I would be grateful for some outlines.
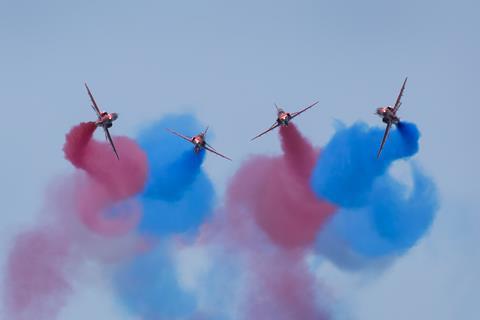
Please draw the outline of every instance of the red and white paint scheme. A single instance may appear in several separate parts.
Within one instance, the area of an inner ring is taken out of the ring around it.
[[[402,98],[406,83],[408,78],[405,78],[399,94],[395,103],[393,106],[388,106],[382,107],[377,109],[375,114],[381,117],[383,122],[387,124],[387,126],[379,149],[377,154],[377,158],[379,158],[389,134],[392,125],[398,125],[400,121],[399,117],[396,114],[401,105],[401,98]]]
[[[94,122],[97,127],[103,127],[106,139],[110,144],[118,160],[119,158],[118,154],[108,129],[112,127],[113,123],[118,117],[118,113],[109,113],[104,111],[100,111],[100,110],[86,82],[85,85],[86,88],[91,101],[91,106],[97,115],[98,119]]]
[[[177,136],[181,138],[194,144],[194,151],[195,153],[199,153],[201,149],[204,149],[217,155],[225,159],[232,161],[230,158],[220,153],[207,143],[205,139],[205,136],[208,130],[208,126],[204,131],[192,137],[189,137],[181,134],[170,129],[167,129],[168,131]]]
[[[301,110],[297,112],[290,113],[285,111],[281,108],[279,108],[275,103],[275,106],[277,110],[277,118],[274,124],[268,129],[251,139],[251,141],[252,141],[267,133],[280,126],[288,126],[290,121],[297,116],[318,104],[319,101],[316,102]]]

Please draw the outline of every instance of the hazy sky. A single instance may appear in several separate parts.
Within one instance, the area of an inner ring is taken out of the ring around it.
[[[205,166],[220,192],[243,159],[260,152],[278,153],[279,141],[273,134],[250,144],[249,139],[274,121],[274,102],[294,110],[319,99],[319,107],[297,121],[301,129],[316,145],[322,146],[333,134],[333,119],[350,124],[359,119],[374,124],[380,122],[373,114],[375,107],[393,103],[405,76],[410,77],[399,116],[417,124],[422,132],[421,149],[416,159],[435,180],[440,190],[442,207],[430,233],[421,243],[384,274],[367,283],[325,264],[318,272],[336,291],[350,318],[363,319],[477,319],[479,314],[476,288],[480,286],[480,257],[479,152],[476,125],[479,118],[480,42],[479,4],[474,1],[381,1],[183,1],[50,1],[0,0],[0,100],[3,122],[0,128],[0,142],[3,149],[0,170],[0,191],[3,208],[0,233],[0,256],[3,263],[12,236],[35,222],[48,183],[63,173],[72,171],[61,151],[65,133],[77,122],[94,118],[82,82],[87,81],[101,106],[121,114],[111,133],[134,136],[144,124],[170,112],[193,111],[204,124],[212,126],[214,147],[235,159],[233,163],[208,155]],[[117,319],[120,312],[100,284],[94,294],[81,287],[62,315],[62,319]]]

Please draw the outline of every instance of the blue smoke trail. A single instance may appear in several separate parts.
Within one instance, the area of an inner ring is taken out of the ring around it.
[[[418,140],[420,136],[418,129],[414,124],[404,123],[398,126],[398,130],[392,129],[380,158],[376,160],[376,154],[384,133],[384,129],[376,128],[369,128],[365,123],[356,123],[351,128],[338,127],[336,133],[323,151],[313,173],[312,186],[315,192],[321,197],[343,207],[356,207],[366,204],[367,197],[376,178],[384,174],[391,163],[395,160],[412,156],[418,151]]]
[[[366,124],[357,123],[352,126],[338,128],[335,135],[323,151],[312,174],[311,185],[316,195],[339,206],[339,210],[317,238],[317,247],[322,252],[326,241],[330,247],[334,246],[338,249],[327,253],[334,261],[348,268],[355,264],[352,256],[359,255],[365,258],[381,257],[402,253],[412,247],[425,233],[432,223],[438,204],[436,189],[432,180],[423,174],[417,165],[412,167],[413,189],[408,195],[408,188],[390,176],[386,171],[393,161],[414,155],[418,150],[419,131],[415,125],[410,123],[403,123],[398,126],[398,130],[393,129],[380,159],[376,160],[376,152],[383,135],[383,130],[378,128],[369,128]]]
[[[193,150],[193,145],[166,131],[167,127],[188,136],[193,136],[203,130],[191,114],[167,116],[142,131],[137,141],[147,155],[149,168],[147,184],[142,194],[137,197],[143,208],[143,215],[138,229],[139,233],[161,237],[161,243],[170,243],[169,236],[176,234],[194,234],[211,212],[214,204],[214,191],[212,183],[201,168],[205,155],[204,150],[197,154]],[[114,287],[120,300],[133,314],[141,315],[143,319],[183,319],[196,311],[196,297],[182,289],[179,283],[175,263],[172,257],[173,248],[163,244],[150,249],[146,254],[134,257],[115,272],[113,277]]]
[[[114,276],[114,286],[120,299],[129,310],[133,314],[142,316],[142,319],[181,319],[193,313],[197,307],[195,297],[190,293],[181,288],[178,282],[178,277],[173,259],[169,247],[164,245],[158,247],[154,250],[142,256],[138,256],[129,263],[122,266],[118,269]]]
[[[165,236],[175,233],[182,233],[196,230],[212,210],[214,198],[214,190],[211,182],[201,168],[205,155],[204,150],[197,154],[193,152],[193,145],[167,132],[165,128],[169,128],[191,137],[203,130],[192,115],[170,115],[142,131],[137,141],[146,153],[149,163],[149,174],[146,188],[140,198],[143,207],[144,215],[140,224],[140,231],[151,234]]]

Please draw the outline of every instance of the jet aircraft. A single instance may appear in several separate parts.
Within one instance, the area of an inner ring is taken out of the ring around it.
[[[318,104],[319,101],[316,102],[301,110],[297,112],[292,112],[292,113],[284,111],[281,107],[280,109],[275,103],[275,106],[277,110],[277,118],[270,128],[259,134],[250,140],[252,141],[271,131],[280,126],[288,126],[290,121],[302,113],[313,107]]]
[[[408,77],[404,81],[399,94],[395,103],[393,106],[388,106],[377,108],[376,115],[380,116],[383,122],[387,125],[380,147],[377,154],[377,159],[379,158],[384,146],[389,134],[392,125],[398,125],[400,121],[399,117],[396,114],[401,105],[401,100],[405,87]]]
[[[85,85],[86,88],[91,101],[91,106],[97,115],[98,119],[94,122],[97,127],[102,127],[104,131],[106,139],[110,144],[118,160],[119,157],[116,149],[108,129],[112,127],[113,123],[118,117],[118,113],[109,113],[105,111],[100,111],[100,110],[86,82]]]
[[[195,153],[199,153],[201,149],[204,149],[217,155],[225,159],[232,161],[232,159],[222,154],[217,151],[210,145],[206,142],[205,137],[209,127],[207,125],[207,128],[202,132],[192,137],[189,137],[167,128],[168,131],[177,136],[193,144],[194,146],[194,151]]]

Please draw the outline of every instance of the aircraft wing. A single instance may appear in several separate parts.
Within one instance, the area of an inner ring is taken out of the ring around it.
[[[218,152],[213,148],[210,146],[206,144],[204,147],[204,149],[217,155],[225,159],[232,161],[232,159]]]
[[[404,79],[404,81],[399,94],[397,98],[396,102],[394,106],[394,112],[396,113],[399,108],[401,105],[401,98],[402,98],[405,87],[408,77]]]
[[[291,119],[292,119],[304,112],[313,107],[319,103],[319,101],[316,102],[301,110],[300,111],[291,113]]]
[[[166,128],[166,130],[175,135],[189,142],[192,142],[192,138],[186,136],[174,131],[170,129]]]
[[[110,143],[115,154],[118,160],[119,160],[119,157],[116,149],[110,134],[107,128],[105,127],[103,127],[105,134],[106,138],[109,142]]]
[[[379,158],[385,143],[389,134],[390,128],[391,130],[392,123],[388,123],[385,131],[381,145],[379,150],[377,154],[377,159]]]
[[[209,147],[211,149],[215,151],[216,151],[216,149],[205,141],[205,145]]]
[[[270,128],[264,131],[253,138],[250,140],[252,141],[258,138],[271,131],[279,126],[278,122],[275,122]]]
[[[85,85],[85,86],[87,90],[89,96],[92,103],[92,105],[91,105],[94,110],[99,118],[101,117],[101,113],[91,92],[86,82]]]

